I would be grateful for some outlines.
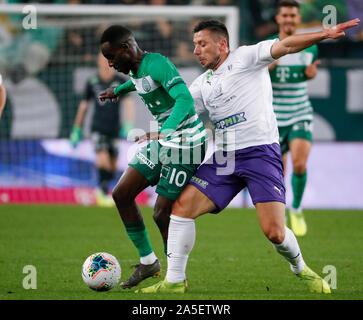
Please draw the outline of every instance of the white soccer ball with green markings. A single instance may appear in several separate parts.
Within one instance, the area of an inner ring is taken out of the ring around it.
[[[119,282],[121,278],[121,268],[119,263],[116,258],[112,255],[108,253],[103,252],[99,252],[91,255],[85,261],[82,268],[82,277],[87,286],[92,289],[96,291],[106,291],[110,290],[116,286]]]

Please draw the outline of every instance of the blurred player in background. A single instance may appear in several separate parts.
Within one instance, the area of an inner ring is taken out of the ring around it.
[[[317,74],[317,66],[321,60],[317,60],[318,50],[317,46],[314,45],[297,53],[286,55],[272,63],[269,67],[273,91],[273,105],[277,120],[280,138],[280,143],[284,168],[284,173],[286,173],[287,152],[290,151],[292,160],[293,172],[291,180],[293,195],[293,200],[292,205],[289,210],[291,228],[296,236],[304,236],[307,231],[307,226],[302,211],[301,204],[307,180],[307,174],[306,165],[310,151],[312,142],[313,118],[313,109],[308,97],[307,86],[307,80],[314,78]],[[279,39],[280,41],[292,35],[296,34],[298,24],[301,22],[301,16],[299,10],[299,3],[293,0],[281,0],[278,5],[278,11],[276,16],[276,20],[279,26],[279,33],[269,39]]]
[[[125,96],[120,103],[108,101],[100,102],[98,96],[101,92],[111,86],[117,86],[127,81],[126,76],[117,75],[114,69],[110,68],[106,60],[101,53],[97,56],[98,73],[90,78],[87,82],[83,97],[79,105],[74,124],[70,137],[70,141],[73,147],[76,147],[82,138],[82,125],[90,103],[94,102],[95,106],[92,119],[91,132],[91,137],[96,153],[96,165],[98,173],[98,187],[96,190],[96,198],[98,206],[113,206],[114,202],[109,192],[109,184],[114,179],[114,175],[117,170],[117,158],[118,154],[119,138],[126,138],[128,131],[132,128],[132,124],[134,119],[134,103],[131,97]],[[122,104],[125,108],[126,119],[120,127],[120,107]]]
[[[158,196],[155,204],[153,217],[163,238],[165,252],[168,235],[168,229],[172,205],[189,181],[204,158],[207,134],[203,124],[196,114],[192,97],[185,83],[177,70],[170,60],[160,54],[145,52],[140,49],[131,31],[121,26],[115,25],[105,30],[101,39],[101,49],[110,66],[121,72],[130,75],[130,80],[117,88],[111,87],[99,95],[100,100],[115,100],[131,91],[137,91],[156,121],[160,131],[155,134],[148,133],[138,138],[139,142],[153,140],[139,151],[130,162],[129,166],[115,187],[112,194],[127,234],[137,249],[140,257],[140,263],[136,265],[134,273],[121,284],[121,288],[130,288],[136,285],[146,278],[160,276],[161,267],[150,243],[141,212],[135,201],[136,196],[149,185],[157,185],[156,190]],[[170,156],[174,157],[170,163]]]
[[[231,52],[229,48],[228,32],[224,24],[214,20],[201,22],[194,29],[194,52],[203,67],[208,70],[196,79],[190,87],[197,111],[207,109],[216,127],[216,137],[221,136],[219,150],[213,154],[212,158],[200,166],[188,185],[174,203],[170,220],[167,250],[168,267],[165,279],[152,286],[138,290],[143,293],[184,293],[187,288],[185,271],[188,259],[196,239],[195,221],[197,217],[206,213],[217,213],[223,210],[229,203],[243,188],[247,187],[256,208],[260,225],[264,233],[279,254],[287,260],[293,273],[303,281],[311,292],[322,293],[330,293],[330,288],[326,281],[308,267],[305,263],[295,235],[285,224],[285,190],[283,178],[283,169],[277,123],[272,104],[272,88],[267,65],[287,54],[298,52],[324,39],[331,38],[336,39],[344,36],[344,29],[358,25],[359,18],[319,32],[290,36],[281,41],[273,40],[266,40],[250,46],[242,46]],[[222,153],[228,156],[222,158]]]
[[[1,120],[1,116],[6,103],[6,90],[3,84],[2,76],[0,73],[0,118]]]

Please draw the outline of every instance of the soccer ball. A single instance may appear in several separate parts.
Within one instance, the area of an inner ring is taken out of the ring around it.
[[[87,286],[92,289],[96,291],[106,291],[110,290],[116,286],[120,280],[121,276],[121,268],[119,263],[115,257],[108,253],[103,252],[99,252],[91,255],[85,261],[82,268],[82,277]]]

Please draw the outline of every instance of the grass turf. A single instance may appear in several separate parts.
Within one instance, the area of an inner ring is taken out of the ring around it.
[[[86,287],[81,278],[81,268],[84,261],[90,254],[103,251],[113,254],[119,261],[122,268],[122,281],[132,273],[131,265],[138,263],[138,255],[127,236],[116,209],[93,207],[29,205],[1,205],[0,210],[0,268],[2,276],[0,287],[0,300],[55,300],[82,299],[109,300],[117,299],[126,300],[184,300],[270,300],[281,299],[308,300],[321,299],[328,300],[363,299],[363,284],[361,280],[363,257],[363,211],[323,210],[306,210],[305,214],[308,224],[308,233],[306,237],[298,239],[305,260],[312,269],[324,277],[323,268],[329,264],[337,270],[337,289],[333,290],[331,295],[310,294],[298,278],[292,274],[286,261],[278,254],[264,236],[259,226],[255,210],[245,209],[229,209],[218,215],[206,215],[196,220],[197,240],[189,260],[187,271],[189,290],[185,295],[169,295],[161,294],[153,295],[137,294],[132,290],[123,290],[116,288],[108,292],[95,292]],[[151,243],[163,266],[162,280],[165,276],[166,262],[161,237],[155,224],[152,219],[152,208],[142,208]],[[26,265],[35,265],[37,273],[37,289],[23,289],[23,280],[27,274],[22,272]],[[147,279],[140,286],[147,286],[155,283],[157,279]]]

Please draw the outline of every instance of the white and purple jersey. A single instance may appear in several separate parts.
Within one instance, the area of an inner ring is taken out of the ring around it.
[[[216,140],[217,148],[227,151],[241,150],[248,147],[275,143],[279,143],[279,137],[277,123],[272,104],[272,88],[268,69],[268,65],[274,61],[270,54],[271,46],[278,40],[266,40],[250,46],[242,46],[230,53],[226,60],[222,63],[216,71],[208,70],[196,79],[189,88],[195,102],[195,108],[198,113],[208,110],[210,119],[214,123],[216,131]],[[223,140],[217,139],[222,136]]]

